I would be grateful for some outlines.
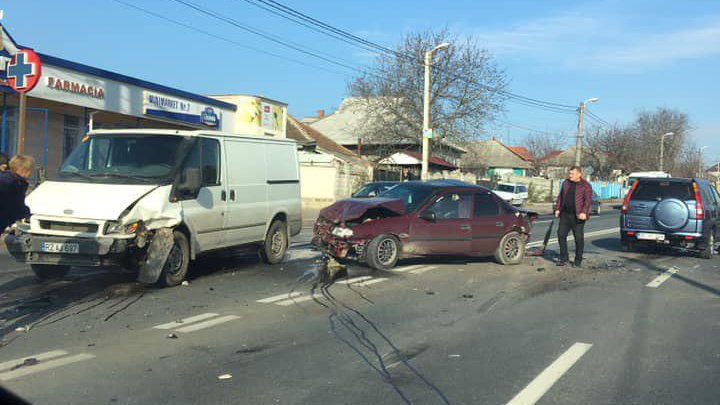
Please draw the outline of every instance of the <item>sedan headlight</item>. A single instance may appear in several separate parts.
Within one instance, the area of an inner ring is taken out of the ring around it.
[[[130,235],[135,234],[141,222],[137,221],[129,224],[121,224],[115,221],[110,221],[106,223],[105,230],[104,234],[119,234]]]
[[[331,231],[332,235],[343,238],[353,237],[354,233],[352,229],[336,226]]]

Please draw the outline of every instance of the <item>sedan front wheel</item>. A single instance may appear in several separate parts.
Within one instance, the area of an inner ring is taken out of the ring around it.
[[[522,260],[525,254],[525,240],[521,234],[517,232],[510,232],[503,237],[495,253],[495,258],[498,263],[505,265],[515,265],[521,263]]]
[[[396,266],[400,255],[400,242],[395,236],[389,235],[380,235],[369,242],[365,255],[367,263],[371,268],[379,270],[389,270]]]

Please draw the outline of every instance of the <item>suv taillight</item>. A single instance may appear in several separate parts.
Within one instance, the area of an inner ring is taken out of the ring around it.
[[[696,219],[704,219],[704,208],[702,202],[701,197],[697,183],[693,182],[692,184],[693,188],[696,205]]]
[[[626,195],[621,209],[621,213],[623,214],[627,214],[629,202],[631,197],[631,195],[636,188],[638,184],[638,180],[635,180],[631,188]]]

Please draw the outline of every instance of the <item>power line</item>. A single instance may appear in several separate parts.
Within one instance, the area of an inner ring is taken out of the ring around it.
[[[419,59],[411,55],[401,53],[355,35],[332,25],[316,19],[293,8],[273,0],[242,0],[272,13],[295,22],[315,31],[321,31],[334,38],[339,39],[335,35],[341,36],[343,42],[351,41],[362,45],[361,47],[369,46],[384,53],[403,58],[408,59],[415,62],[422,63]],[[548,111],[555,112],[569,112],[574,113],[576,107],[571,105],[552,102],[524,96],[504,90],[495,88],[491,86],[474,83],[481,86],[486,90],[502,95],[520,104],[532,107],[542,108]],[[314,27],[308,27],[309,23]],[[304,21],[299,23],[298,19]],[[328,34],[331,32],[336,35]],[[273,10],[268,9],[270,6]],[[461,78],[457,76],[454,78]]]
[[[560,134],[565,132],[569,132],[569,130],[560,131],[556,132],[550,132],[546,130],[540,130],[526,126],[499,119],[495,119],[495,121],[499,122],[505,125],[516,128],[521,129],[535,133],[540,133],[542,134],[556,136]]]
[[[120,0],[111,0],[117,3],[134,9],[148,15],[185,28],[202,34],[231,44],[243,48],[257,52],[283,60],[304,66],[309,67],[344,76],[348,74],[324,67],[311,64],[282,55],[271,52],[230,39],[196,27],[178,20],[173,19],[136,5]]]
[[[205,8],[195,3],[183,0],[172,0],[178,3],[206,15],[234,26],[240,29],[285,47],[332,64],[361,73],[368,73],[351,65],[320,55],[318,51],[304,49],[297,45],[289,43],[271,34],[262,31],[242,23],[236,20]]]
[[[599,123],[604,126],[611,127],[613,126],[605,120],[593,112],[589,110],[586,107],[586,111],[587,115]]]

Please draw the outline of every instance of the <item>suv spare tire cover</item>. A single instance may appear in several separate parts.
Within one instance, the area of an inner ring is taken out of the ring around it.
[[[689,211],[687,206],[682,200],[672,198],[660,201],[656,206],[654,212],[654,217],[657,224],[661,227],[667,230],[677,230],[682,228],[687,224],[689,217]]]

